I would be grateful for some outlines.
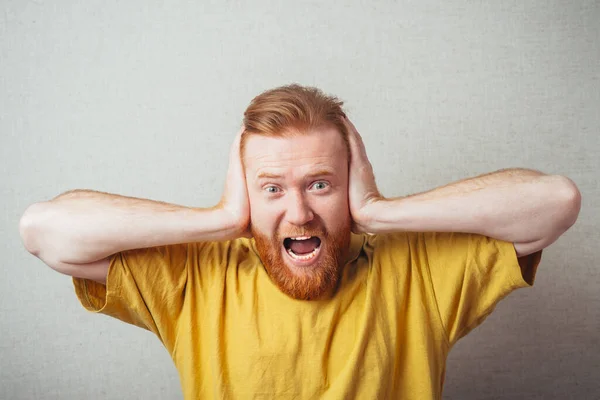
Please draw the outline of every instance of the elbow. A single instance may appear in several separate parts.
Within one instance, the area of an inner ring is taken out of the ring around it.
[[[581,208],[582,196],[577,186],[570,178],[563,176],[557,176],[557,194],[561,194],[558,196],[561,200],[560,205],[560,222],[561,228],[565,231],[576,223]]]
[[[43,203],[34,203],[27,208],[19,220],[19,231],[22,242],[27,251],[37,257],[39,257],[41,252],[40,245],[40,222],[42,218],[42,214],[45,207]]]

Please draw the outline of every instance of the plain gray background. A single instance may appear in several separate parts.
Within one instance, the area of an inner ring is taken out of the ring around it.
[[[0,0],[0,117],[2,278],[0,282],[0,399],[181,399],[178,375],[166,351],[152,334],[104,316],[89,314],[77,302],[70,278],[54,272],[24,250],[18,234],[18,220],[29,203],[49,199],[69,189],[87,188],[193,206],[212,206],[218,201],[223,187],[229,146],[250,100],[263,90],[293,82],[316,86],[345,100],[347,111],[364,138],[382,192],[389,196],[405,195],[505,167],[527,167],[571,177],[582,191],[583,205],[577,225],[545,251],[534,288],[519,290],[502,302],[488,320],[456,346],[448,362],[444,399],[600,399],[599,211],[600,145],[600,5],[598,1],[426,1],[252,2],[196,1],[45,1]]]

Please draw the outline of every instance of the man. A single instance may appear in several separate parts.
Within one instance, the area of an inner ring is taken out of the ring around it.
[[[384,198],[379,192],[360,136],[343,112],[341,102],[314,89],[293,85],[270,90],[256,97],[245,112],[244,124],[231,149],[226,187],[221,202],[213,208],[199,209],[78,189],[29,207],[21,220],[20,230],[26,248],[55,270],[72,276],[78,298],[88,310],[106,314],[154,332],[170,353],[179,372],[185,398],[324,398],[328,399],[441,398],[447,355],[455,342],[481,323],[501,299],[515,289],[532,285],[543,248],[551,244],[575,222],[580,208],[580,192],[570,179],[525,169],[509,169],[457,182],[428,192],[400,198]]]

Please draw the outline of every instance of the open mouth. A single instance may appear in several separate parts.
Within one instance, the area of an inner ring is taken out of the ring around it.
[[[316,257],[320,251],[321,241],[319,237],[313,236],[300,236],[298,237],[291,237],[284,239],[283,244],[288,255],[294,260],[300,262],[308,262]]]

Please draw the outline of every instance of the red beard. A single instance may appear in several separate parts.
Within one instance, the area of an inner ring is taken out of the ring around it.
[[[288,237],[299,236],[318,236],[321,240],[319,260],[314,265],[307,267],[301,274],[297,274],[290,270],[283,259],[282,249],[284,237],[277,235],[272,239],[252,229],[252,234],[255,240],[259,255],[271,279],[283,293],[295,299],[302,300],[312,300],[320,298],[324,294],[334,290],[338,283],[345,253],[348,251],[350,242],[350,226],[341,229],[332,235],[323,229],[313,229],[309,227],[299,232],[286,232]]]

